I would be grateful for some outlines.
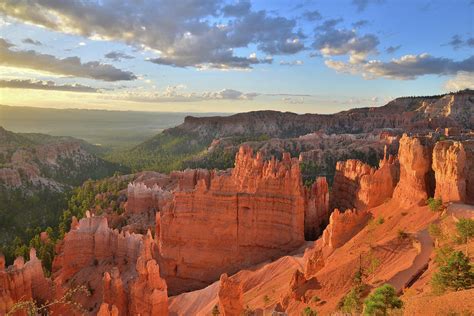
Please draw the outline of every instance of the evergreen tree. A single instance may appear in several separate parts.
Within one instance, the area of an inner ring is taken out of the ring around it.
[[[402,307],[403,303],[398,297],[396,293],[395,288],[389,284],[385,284],[378,288],[365,300],[364,305],[365,303],[364,313],[365,315],[384,316],[388,315],[388,312],[393,309],[398,309]]]

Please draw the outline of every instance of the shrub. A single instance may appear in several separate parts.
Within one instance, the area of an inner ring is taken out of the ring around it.
[[[407,238],[408,238],[409,234],[402,229],[399,229],[397,233],[398,239],[401,241]]]
[[[214,316],[220,315],[220,313],[219,309],[217,305],[214,305],[213,310],[212,308],[211,314]]]
[[[381,217],[377,220],[377,224],[382,225],[385,221],[383,217]]]
[[[428,228],[430,236],[436,239],[444,239],[444,236],[441,228],[439,224],[430,223],[429,228]]]
[[[430,197],[426,202],[431,211],[436,212],[441,211],[442,209],[442,205],[443,203],[441,199],[437,199],[433,198]]]
[[[389,284],[385,284],[378,288],[365,300],[364,305],[365,305],[364,312],[365,315],[387,315],[390,310],[402,308],[403,303],[396,294],[395,288]]]
[[[440,266],[439,272],[435,273],[432,280],[432,285],[434,290],[440,292],[448,289],[456,291],[471,288],[474,284],[474,272],[472,272],[472,267],[469,261],[469,258],[460,251],[457,251],[452,253],[444,264]]]
[[[270,302],[270,299],[268,295],[266,295],[263,297],[263,301],[266,307]]]
[[[468,242],[470,238],[474,237],[474,220],[462,218],[456,224],[457,231],[459,236],[462,243],[466,243]]]
[[[312,309],[309,306],[305,308],[304,309],[301,314],[301,315],[306,316],[317,316],[317,311]]]

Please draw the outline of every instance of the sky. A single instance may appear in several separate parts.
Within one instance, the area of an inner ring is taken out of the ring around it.
[[[474,0],[307,0],[297,1],[267,0],[85,0],[81,1],[45,0],[1,0],[0,5],[0,105],[144,111],[215,112],[239,112],[268,109],[301,113],[332,113],[356,107],[380,106],[399,96],[439,94],[474,87]]]

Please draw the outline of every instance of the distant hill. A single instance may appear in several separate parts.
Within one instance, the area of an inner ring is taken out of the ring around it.
[[[329,115],[311,114],[298,114],[289,112],[267,111],[257,111],[226,116],[200,117],[187,116],[181,125],[168,129],[130,150],[117,152],[107,158],[113,161],[119,162],[129,166],[135,171],[147,169],[151,169],[165,172],[184,167],[183,161],[207,154],[206,150],[214,140],[231,137],[235,139],[236,144],[252,140],[258,140],[276,138],[284,139],[296,137],[319,131],[329,134],[339,134],[348,133],[352,134],[367,133],[385,129],[398,129],[406,131],[418,131],[433,130],[439,127],[456,127],[474,129],[474,90],[464,90],[459,92],[436,96],[420,97],[406,97],[398,98],[381,107],[358,108]]]
[[[56,136],[69,136],[85,140],[89,143],[99,145],[105,149],[130,147],[142,142],[165,129],[181,124],[186,116],[191,114],[188,113],[121,111],[77,109],[57,109],[0,105],[0,125],[9,131],[24,133],[38,133]],[[212,115],[212,113],[202,114],[192,115]]]

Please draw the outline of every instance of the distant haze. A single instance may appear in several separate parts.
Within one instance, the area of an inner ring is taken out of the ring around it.
[[[43,133],[55,136],[71,136],[85,140],[93,144],[97,144],[108,148],[127,147],[137,144],[155,135],[164,129],[181,124],[187,115],[200,116],[207,116],[218,115],[218,113],[183,113],[149,112],[115,111],[74,109],[58,109],[8,106],[0,105],[0,125],[6,129],[15,132]]]

